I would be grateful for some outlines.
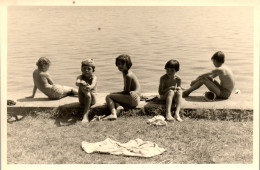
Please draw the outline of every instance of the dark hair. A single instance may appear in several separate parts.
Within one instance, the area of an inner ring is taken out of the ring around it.
[[[170,60],[165,64],[165,69],[170,68],[174,68],[176,72],[179,71],[180,64],[179,63],[177,60],[172,60],[174,59]]]
[[[215,53],[214,54],[211,58],[211,60],[215,60],[219,63],[222,63],[223,64],[225,60],[225,56],[223,52],[222,51],[218,51]]]
[[[128,69],[130,69],[132,65],[131,59],[129,55],[125,54],[123,54],[121,55],[116,58],[116,62],[115,63],[117,67],[119,62],[120,62],[124,64],[125,62]]]
[[[41,57],[36,63],[37,66],[41,68],[43,65],[50,65],[51,63],[49,59],[45,57]]]

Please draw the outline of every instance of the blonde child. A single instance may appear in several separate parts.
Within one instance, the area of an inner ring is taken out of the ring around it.
[[[95,69],[95,65],[93,59],[87,59],[83,61],[82,60],[81,67],[82,74],[78,76],[76,82],[76,86],[78,86],[78,95],[80,104],[84,106],[83,117],[82,123],[88,123],[89,121],[89,117],[90,106],[95,104],[96,102],[97,81],[97,77],[94,75]]]
[[[115,120],[117,119],[117,115],[116,104],[118,107],[117,109],[123,106],[119,106],[122,105],[128,106],[133,108],[137,106],[138,105],[140,100],[141,88],[138,80],[136,76],[132,71],[130,68],[131,68],[132,64],[130,56],[125,54],[122,54],[116,58],[116,62],[115,63],[118,68],[118,70],[122,72],[123,77],[124,81],[124,90],[121,92],[116,92],[112,93],[107,96],[106,97],[106,102],[110,111],[110,115],[104,118],[106,120]]]
[[[34,98],[35,95],[37,90],[38,89],[47,96],[51,99],[60,99],[66,96],[71,95],[77,95],[78,93],[78,91],[74,88],[66,86],[59,85],[54,83],[51,77],[47,71],[49,70],[49,67],[51,63],[49,59],[45,57],[41,57],[37,62],[36,64],[38,67],[33,73],[33,77],[34,85],[33,92],[32,96],[26,97],[29,98]]]
[[[175,73],[179,71],[179,62],[176,60],[169,60],[166,64],[165,66],[166,74],[163,75],[160,79],[159,89],[158,91],[161,99],[166,101],[166,120],[170,121],[174,121],[174,119],[171,114],[171,109],[173,101],[176,105],[175,117],[179,122],[183,121],[180,117],[180,115],[179,115],[182,97],[181,82],[181,78]]]
[[[213,65],[217,68],[209,72],[201,75],[195,80],[191,82],[191,87],[183,92],[183,97],[187,97],[190,93],[199,88],[204,84],[204,85],[220,99],[228,99],[230,96],[235,85],[234,77],[233,73],[230,68],[225,65],[224,66],[225,57],[224,53],[220,51],[219,51],[215,53],[214,54],[211,59],[213,63]],[[220,81],[220,84],[218,81],[214,80],[215,77],[219,77]]]

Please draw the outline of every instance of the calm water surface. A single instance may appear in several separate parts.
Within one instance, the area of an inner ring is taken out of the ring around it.
[[[221,50],[226,54],[226,64],[230,66],[236,76],[236,89],[240,89],[242,93],[253,94],[253,8],[249,7],[60,7],[48,6],[30,7],[22,6],[8,8],[8,47],[7,66],[8,92],[22,91],[31,94],[33,87],[32,71],[36,68],[35,64],[39,57],[46,56],[51,60],[52,64],[49,71],[55,83],[75,87],[76,77],[81,74],[81,61],[87,58],[94,58],[96,65],[96,74],[98,78],[98,92],[109,92],[123,90],[123,79],[121,74],[115,66],[115,58],[124,52],[131,56],[133,64],[132,70],[139,78],[142,88],[142,92],[157,92],[160,76],[165,75],[164,64],[171,59],[177,59],[180,63],[180,70],[178,74],[182,79],[182,86],[188,89],[190,81],[196,78],[200,74],[214,68],[210,59],[214,52]],[[202,93],[206,89],[201,89]]]

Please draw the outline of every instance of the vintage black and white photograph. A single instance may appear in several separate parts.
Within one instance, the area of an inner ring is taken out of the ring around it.
[[[6,166],[17,164],[78,164],[82,165],[95,164],[161,164],[173,166],[177,164],[225,164],[229,165],[242,164],[254,168],[256,155],[255,151],[254,128],[259,118],[255,110],[259,87],[256,87],[255,70],[255,47],[256,9],[255,4],[247,5],[148,5],[121,4],[115,2],[110,5],[86,5],[81,1],[74,0],[59,4],[23,3],[17,0],[6,4],[6,56],[1,55],[2,61],[6,61],[5,67],[6,77],[5,84],[6,94],[3,102],[7,103],[5,115],[2,126],[6,135]]]

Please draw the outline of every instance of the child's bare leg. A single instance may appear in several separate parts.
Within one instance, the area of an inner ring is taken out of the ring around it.
[[[90,105],[91,101],[92,98],[90,93],[86,93],[80,92],[79,95],[79,100],[80,102],[84,107],[83,115],[82,124],[89,122],[89,118],[88,117],[90,109]]]
[[[182,92],[180,90],[175,93],[177,95],[175,97],[176,101],[175,99],[177,106],[176,107],[175,116],[176,120],[180,122],[184,121],[181,119],[179,114],[181,106],[182,96]]]
[[[221,91],[217,84],[219,84],[215,81],[211,81],[210,79],[206,78],[204,79],[203,80],[203,84],[205,84],[205,85],[210,91],[214,93],[218,96],[221,94]]]
[[[92,105],[96,104],[97,98],[97,97],[96,93],[89,92],[91,93],[91,103]]]
[[[106,101],[108,106],[111,113],[112,114],[106,117],[108,119],[116,119],[117,117],[117,111],[115,107],[115,104],[116,102],[120,104],[131,106],[131,99],[130,95],[116,94],[110,94],[106,97]]]
[[[106,97],[106,102],[111,114],[103,119],[107,120],[106,119],[110,120],[114,120],[117,119],[116,109],[115,108],[115,104],[113,100],[111,98],[111,94],[107,96]]]
[[[119,104],[120,103],[115,103],[115,106],[117,114],[124,110],[124,107]]]
[[[185,97],[189,96],[190,93],[199,88],[204,84],[210,91],[214,92],[217,96],[220,95],[220,91],[221,92],[218,86],[214,83],[212,78],[208,77],[204,77],[204,78],[197,79],[190,88],[184,91],[182,96]]]
[[[166,120],[171,121],[175,120],[174,119],[171,114],[172,100],[173,102],[174,93],[176,93],[172,90],[169,90],[166,95],[167,95],[166,100]]]
[[[78,95],[78,90],[72,87],[67,86],[63,86],[64,88],[64,94],[65,96],[73,94],[71,95]]]
[[[71,91],[73,95],[78,95],[78,90],[74,88],[72,88]]]
[[[190,93],[196,90],[202,86],[203,84],[203,80],[201,79],[199,80],[195,80],[195,82],[193,82],[193,84],[190,88],[186,90],[182,93],[182,97],[186,97],[189,96]]]

